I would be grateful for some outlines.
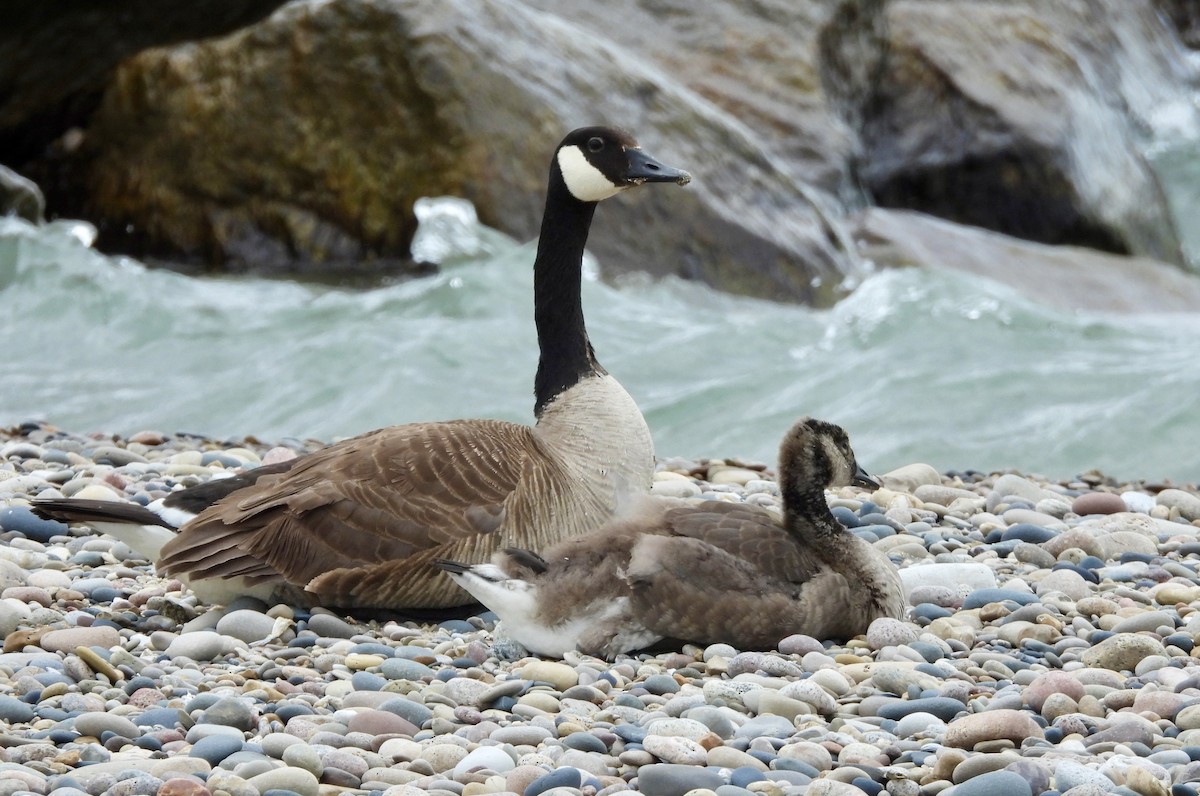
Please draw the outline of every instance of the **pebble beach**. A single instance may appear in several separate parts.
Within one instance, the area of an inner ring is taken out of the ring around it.
[[[311,449],[318,443],[293,439],[277,445],[148,431],[126,437],[77,435],[32,422],[0,434],[0,793],[69,796],[333,796],[339,794],[466,796],[592,796],[630,790],[658,796],[919,796],[1127,795],[1200,795],[1200,498],[1194,484],[1117,483],[1094,471],[1062,483],[1019,472],[944,472],[916,463],[882,475],[883,489],[827,492],[838,520],[888,554],[901,571],[911,606],[907,620],[877,619],[867,634],[840,645],[797,634],[767,652],[677,644],[610,662],[577,654],[560,661],[523,656],[487,613],[434,623],[356,617],[335,611],[246,602],[218,608],[203,605],[178,582],[161,578],[123,543],[88,528],[38,520],[27,507],[37,495],[151,501],[172,490]],[[761,463],[670,458],[659,461],[655,493],[779,506],[773,473]]]

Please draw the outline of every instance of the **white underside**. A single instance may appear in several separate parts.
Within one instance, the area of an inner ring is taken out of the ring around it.
[[[177,536],[174,531],[160,526],[149,526],[118,522],[90,521],[89,525],[96,530],[114,537],[132,549],[140,556],[155,564],[161,556],[162,547]]]
[[[465,573],[449,573],[455,581],[502,620],[504,632],[531,652],[542,656],[560,658],[567,652],[580,648],[582,639],[594,630],[596,625],[620,616],[628,612],[628,597],[583,605],[576,616],[564,623],[549,625],[539,620],[538,589],[528,581],[505,577],[500,569],[490,563],[473,567]],[[657,635],[647,635],[643,632],[619,638],[620,652],[645,646],[659,640]]]
[[[96,530],[111,536],[126,544],[140,556],[157,566],[164,545],[176,537],[176,532],[164,527],[115,522],[93,521],[88,524]],[[243,578],[207,578],[193,581],[185,577],[177,577],[206,605],[227,605],[240,597],[252,597],[269,604],[273,603],[274,584],[248,585]],[[169,509],[186,520],[193,516],[187,512]],[[152,503],[150,508],[155,509]]]

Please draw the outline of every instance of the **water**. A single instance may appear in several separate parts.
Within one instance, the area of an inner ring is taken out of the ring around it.
[[[875,273],[836,308],[821,311],[719,294],[696,284],[631,278],[615,287],[590,278],[584,285],[588,326],[600,359],[644,408],[660,456],[739,456],[773,463],[779,436],[796,417],[809,413],[846,425],[864,466],[879,473],[911,461],[926,461],[940,470],[1009,468],[1063,478],[1094,468],[1117,477],[1200,481],[1200,315],[1152,316],[1070,314],[1040,306],[995,283],[959,274],[910,269]],[[364,290],[245,278],[191,278],[94,252],[76,237],[85,226],[60,222],[37,229],[12,218],[0,220],[0,425],[37,417],[72,431],[134,432],[145,428],[231,436],[332,438],[408,421],[483,415],[531,423],[535,341],[531,315],[533,245],[518,245],[489,230],[451,228],[471,252],[436,277]]]

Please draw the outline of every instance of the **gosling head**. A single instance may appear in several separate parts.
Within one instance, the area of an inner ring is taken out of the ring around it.
[[[557,149],[555,161],[569,192],[578,200],[584,202],[597,202],[613,196],[627,188],[649,182],[687,184],[691,178],[687,172],[663,164],[642,150],[632,136],[625,132],[614,128],[594,126],[576,129],[565,137]]]
[[[878,489],[882,484],[858,465],[846,431],[839,426],[807,416],[794,424],[783,440],[780,451],[780,477],[796,484],[808,484],[822,488],[853,485]]]

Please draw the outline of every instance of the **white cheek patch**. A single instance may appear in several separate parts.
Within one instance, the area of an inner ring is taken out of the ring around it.
[[[626,187],[615,184],[589,162],[583,152],[576,145],[560,148],[557,155],[558,164],[568,189],[576,199],[586,202],[597,202],[614,196]]]

